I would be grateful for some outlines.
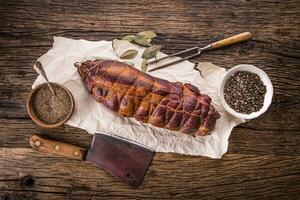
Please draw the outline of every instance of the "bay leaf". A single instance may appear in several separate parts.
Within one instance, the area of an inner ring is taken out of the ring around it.
[[[138,33],[137,35],[143,36],[144,38],[148,39],[152,39],[156,37],[158,35],[156,33],[150,30],[146,31],[143,31]]]
[[[129,41],[125,40],[114,39],[112,42],[112,47],[116,55],[120,58],[120,57],[126,50],[131,49],[133,45]]]
[[[126,51],[120,55],[120,58],[125,59],[131,59],[135,58],[138,53],[138,51],[133,49],[131,49]]]
[[[115,38],[112,42],[112,47],[115,52],[117,52],[117,44],[118,40],[116,39]]]
[[[156,57],[157,53],[158,53],[162,46],[160,45],[153,45],[145,49],[143,53],[142,58],[146,59],[150,59]]]
[[[151,46],[150,42],[148,42],[146,38],[140,35],[136,35],[133,39],[134,43],[135,43],[142,46],[147,46],[145,47]]]
[[[135,64],[132,62],[128,61],[124,61],[124,63],[125,63],[133,67],[134,67]]]
[[[122,40],[126,40],[130,42],[132,42],[134,37],[136,36],[134,35],[127,35],[123,37]]]
[[[148,65],[147,64],[147,59],[143,59],[141,67],[141,71],[145,73],[147,72]]]

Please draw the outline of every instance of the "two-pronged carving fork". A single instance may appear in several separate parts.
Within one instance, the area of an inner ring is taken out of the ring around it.
[[[200,54],[205,51],[219,48],[227,46],[232,44],[237,43],[244,41],[245,41],[251,38],[251,33],[249,32],[244,32],[219,41],[210,44],[204,47],[195,47],[184,50],[158,59],[147,63],[148,65],[149,66],[159,62],[165,60],[169,59],[175,56],[179,56],[184,54],[191,53],[191,55],[188,55],[182,58],[179,58],[175,60],[161,65],[154,68],[148,70],[149,72],[152,71],[163,68],[178,63],[196,56]]]

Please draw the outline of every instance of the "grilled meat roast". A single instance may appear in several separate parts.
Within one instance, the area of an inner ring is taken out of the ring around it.
[[[82,79],[90,92],[98,102],[102,103],[108,108],[121,116],[128,117],[134,117],[136,120],[151,124],[155,126],[177,131],[194,136],[200,136],[207,135],[215,127],[216,121],[220,116],[219,114],[211,104],[211,99],[207,95],[201,94],[197,87],[190,84],[177,82],[172,82],[151,76],[140,71],[124,63],[118,61],[97,59],[93,61],[87,61],[80,63],[75,63]]]

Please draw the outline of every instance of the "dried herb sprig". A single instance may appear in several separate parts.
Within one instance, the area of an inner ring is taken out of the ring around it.
[[[145,73],[147,72],[148,65],[147,64],[147,59],[143,59],[141,66],[141,71]]]
[[[150,59],[156,57],[157,54],[162,47],[161,45],[153,45],[145,49],[142,55],[142,58],[146,59]]]
[[[156,57],[158,53],[162,47],[161,45],[152,45],[151,42],[157,35],[154,31],[148,30],[137,33],[136,35],[127,35],[122,38],[122,40],[114,40],[113,43],[113,48],[117,55],[122,59],[133,59],[137,56],[138,52],[136,50],[130,49],[120,54],[119,49],[121,48],[117,48],[123,45],[125,46],[127,41],[128,42],[133,43],[143,47],[147,47],[144,51],[142,55],[143,60],[141,66],[141,71],[146,73],[147,71],[147,67],[148,59],[156,58]],[[134,64],[132,63],[132,61],[130,65]],[[123,41],[126,43],[121,42],[122,41]]]

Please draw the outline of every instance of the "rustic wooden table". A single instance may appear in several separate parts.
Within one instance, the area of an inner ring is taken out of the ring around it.
[[[0,136],[0,198],[9,199],[45,199],[49,200],[66,199],[110,199],[114,198],[157,199],[295,199],[300,198],[300,56],[300,39],[300,1],[226,1],[222,2],[206,1],[148,1],[144,0],[134,1],[78,1],[58,1],[54,0],[38,1],[1,1],[0,12]],[[131,189],[117,181],[108,173],[89,164],[57,156],[41,155],[29,147],[28,140],[32,134],[39,134],[88,148],[91,142],[92,136],[81,130],[67,126],[50,130],[41,129],[31,121],[25,110],[25,103],[36,75],[31,67],[37,58],[51,48],[54,36],[63,36],[72,38],[94,40],[111,40],[130,33],[134,33],[148,29],[156,31],[159,36],[156,42],[164,45],[163,52],[170,53],[197,45],[203,45],[221,38],[245,31],[251,31],[254,37],[252,41],[203,54],[199,57],[191,60],[196,63],[200,61],[209,61],[226,68],[242,63],[251,63],[266,71],[274,84],[275,94],[272,104],[268,112],[259,118],[235,128],[230,138],[228,152],[221,160],[175,154],[157,153],[140,188]]]

